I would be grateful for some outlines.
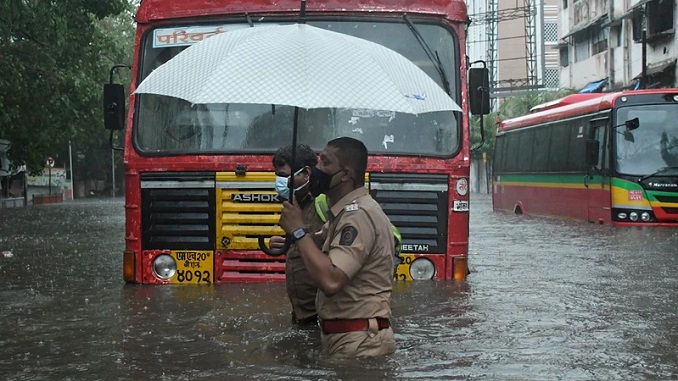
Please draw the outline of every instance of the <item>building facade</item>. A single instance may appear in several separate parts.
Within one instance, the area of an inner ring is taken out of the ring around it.
[[[585,92],[637,88],[676,87],[676,58],[678,54],[675,33],[676,8],[675,0],[563,0],[560,15],[560,39],[559,43],[561,67],[560,78],[560,86]]]

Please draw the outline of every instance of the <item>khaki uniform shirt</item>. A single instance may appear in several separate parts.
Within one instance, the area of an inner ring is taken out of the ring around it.
[[[390,221],[376,201],[368,194],[366,189],[362,187],[351,192],[332,206],[329,215],[329,230],[322,251],[328,255],[333,264],[347,275],[350,281],[334,296],[328,296],[319,291],[316,303],[320,320],[342,319],[383,318],[391,318],[390,300],[392,285],[394,259],[393,255],[394,241]]]
[[[286,288],[289,299],[292,306],[292,314],[293,322],[301,321],[313,317],[317,314],[315,304],[317,291],[317,287],[311,279],[296,244],[292,244],[289,249],[286,255],[286,266],[285,270],[286,278]],[[312,232],[320,231],[323,225],[323,222],[317,213],[312,197],[308,197],[302,204],[302,211],[304,218]]]

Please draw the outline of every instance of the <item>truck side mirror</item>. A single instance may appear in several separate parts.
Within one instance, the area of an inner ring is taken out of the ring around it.
[[[103,102],[104,120],[104,125],[107,130],[123,130],[125,127],[125,101],[124,88],[122,84],[108,83],[110,84],[104,84],[104,98]]]
[[[586,142],[586,151],[585,156],[586,164],[588,168],[594,167],[598,164],[599,156],[599,141],[594,139],[588,139]]]
[[[640,126],[638,117],[625,121],[624,126],[625,126],[627,131],[632,131],[636,129]]]
[[[490,113],[489,80],[489,69],[482,67],[484,68],[469,68],[469,102],[471,114],[476,115],[486,115]]]

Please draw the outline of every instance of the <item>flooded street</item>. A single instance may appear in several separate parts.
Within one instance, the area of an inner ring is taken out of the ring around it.
[[[321,356],[318,330],[299,330],[289,325],[289,307],[283,283],[172,287],[125,285],[122,279],[122,251],[124,247],[124,200],[88,200],[18,209],[0,209],[0,251],[11,250],[13,257],[0,259],[0,380],[325,380],[670,380],[678,377],[678,228],[621,228],[492,212],[490,196],[473,194],[471,207],[470,274],[465,282],[413,282],[396,284],[392,303],[398,351],[391,357],[376,360],[332,361]]]

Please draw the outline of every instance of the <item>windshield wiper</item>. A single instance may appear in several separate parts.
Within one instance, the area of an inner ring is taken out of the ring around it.
[[[667,167],[663,167],[651,174],[644,176],[638,180],[641,182],[648,179],[649,178],[663,174],[668,171],[673,170],[678,171],[678,166],[671,166]]]
[[[445,73],[440,59],[437,51],[433,52],[420,33],[416,27],[405,13],[403,17],[409,28],[412,32],[415,38],[422,48],[431,62],[433,63],[434,67],[440,76],[443,86],[443,88],[448,95],[450,95],[450,86]]]

